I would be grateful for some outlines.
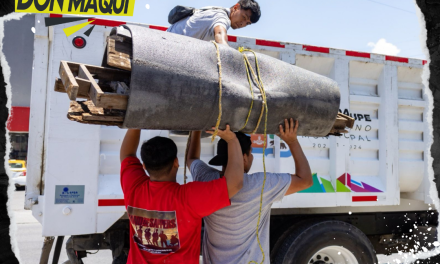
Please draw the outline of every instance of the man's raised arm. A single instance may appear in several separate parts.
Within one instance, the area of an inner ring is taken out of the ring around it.
[[[289,122],[285,118],[285,130],[280,124],[280,138],[284,140],[289,147],[293,157],[295,165],[296,173],[291,175],[292,180],[290,185],[285,195],[289,195],[294,193],[308,188],[312,186],[313,182],[311,170],[308,162],[306,157],[303,152],[297,138],[297,131],[299,123],[298,121],[295,122],[295,126],[292,117]]]
[[[228,160],[224,176],[226,178],[229,198],[231,198],[240,191],[243,185],[244,165],[243,160],[243,156],[240,144],[234,132],[231,131],[229,125],[226,125],[226,130],[218,130],[218,136],[227,142],[228,150]],[[214,131],[205,131],[213,135]]]
[[[201,147],[201,131],[193,131],[192,130],[191,135],[190,143],[187,155],[186,166],[189,168],[187,169],[191,169],[191,165],[194,160],[196,160],[200,159]]]
[[[136,157],[136,154],[140,139],[140,135],[141,131],[140,129],[128,129],[125,136],[121,146],[120,153],[120,162],[122,163],[123,160],[127,157],[132,156]]]

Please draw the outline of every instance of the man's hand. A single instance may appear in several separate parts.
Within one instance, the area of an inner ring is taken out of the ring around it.
[[[299,124],[298,120],[294,123],[293,119],[291,118],[289,123],[287,119],[284,120],[285,125],[284,130],[281,124],[279,128],[280,132],[279,135],[282,140],[288,145],[291,152],[294,160],[296,173],[291,175],[291,183],[288,189],[285,194],[286,195],[292,194],[299,191],[309,188],[313,183],[313,181],[310,167],[297,138],[297,132]]]
[[[279,134],[280,138],[286,142],[286,144],[292,144],[298,141],[297,137],[298,121],[297,119],[295,122],[295,126],[292,117],[290,120],[290,127],[287,119],[284,120],[285,125],[285,129],[283,131],[283,126],[281,125],[280,124],[279,129],[280,133]]]
[[[218,129],[218,131],[217,135],[228,143],[232,140],[237,139],[235,133],[230,130],[230,126],[228,125],[226,125],[226,129],[224,130]],[[206,133],[213,134],[214,134],[215,130],[215,127],[212,127],[213,130],[207,130]]]
[[[187,169],[191,169],[191,165],[194,160],[198,160],[200,159],[201,145],[201,131],[192,131],[191,134],[190,144],[188,150],[186,164],[187,162],[186,166],[189,168]]]
[[[127,157],[132,156],[136,157],[136,154],[139,143],[141,130],[139,129],[128,129],[125,136],[121,146],[120,153],[120,162],[121,162]]]
[[[244,165],[243,159],[243,155],[240,144],[235,134],[230,130],[230,126],[226,124],[226,130],[219,130],[217,135],[227,142],[228,148],[228,160],[224,176],[226,178],[229,198],[231,198],[240,191],[243,185]],[[214,134],[214,131],[205,131],[210,134]]]

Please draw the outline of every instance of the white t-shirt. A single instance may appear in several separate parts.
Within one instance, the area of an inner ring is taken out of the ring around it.
[[[170,26],[166,31],[187,36],[207,41],[215,40],[214,35],[214,28],[219,25],[224,27],[227,30],[231,27],[231,22],[229,18],[230,12],[230,8],[214,9],[207,9],[211,7],[204,7],[204,8],[197,10],[193,15],[183,19]]]

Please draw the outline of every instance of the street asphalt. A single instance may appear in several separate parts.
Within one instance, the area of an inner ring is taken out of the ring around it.
[[[32,215],[31,210],[25,210],[24,207],[25,191],[20,191],[14,190],[11,202],[11,205],[14,216],[13,217],[17,226],[17,229],[14,237],[16,240],[18,245],[21,264],[35,264],[39,262],[44,239],[42,236],[42,226]],[[90,254],[85,258],[82,259],[85,264],[110,264],[112,260],[111,250],[103,250],[94,254]],[[69,236],[65,236],[62,249],[58,263],[62,263],[68,259],[65,249],[65,244]],[[53,244],[48,264],[52,262],[56,239]]]

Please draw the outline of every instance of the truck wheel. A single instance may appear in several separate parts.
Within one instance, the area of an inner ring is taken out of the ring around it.
[[[298,226],[297,228],[289,229],[287,234],[282,236],[282,240],[277,243],[276,250],[273,255],[272,263],[277,264],[290,264],[299,263],[322,264],[373,264],[378,263],[374,249],[369,240],[364,233],[354,226],[344,222],[330,220],[328,221],[315,222]]]

